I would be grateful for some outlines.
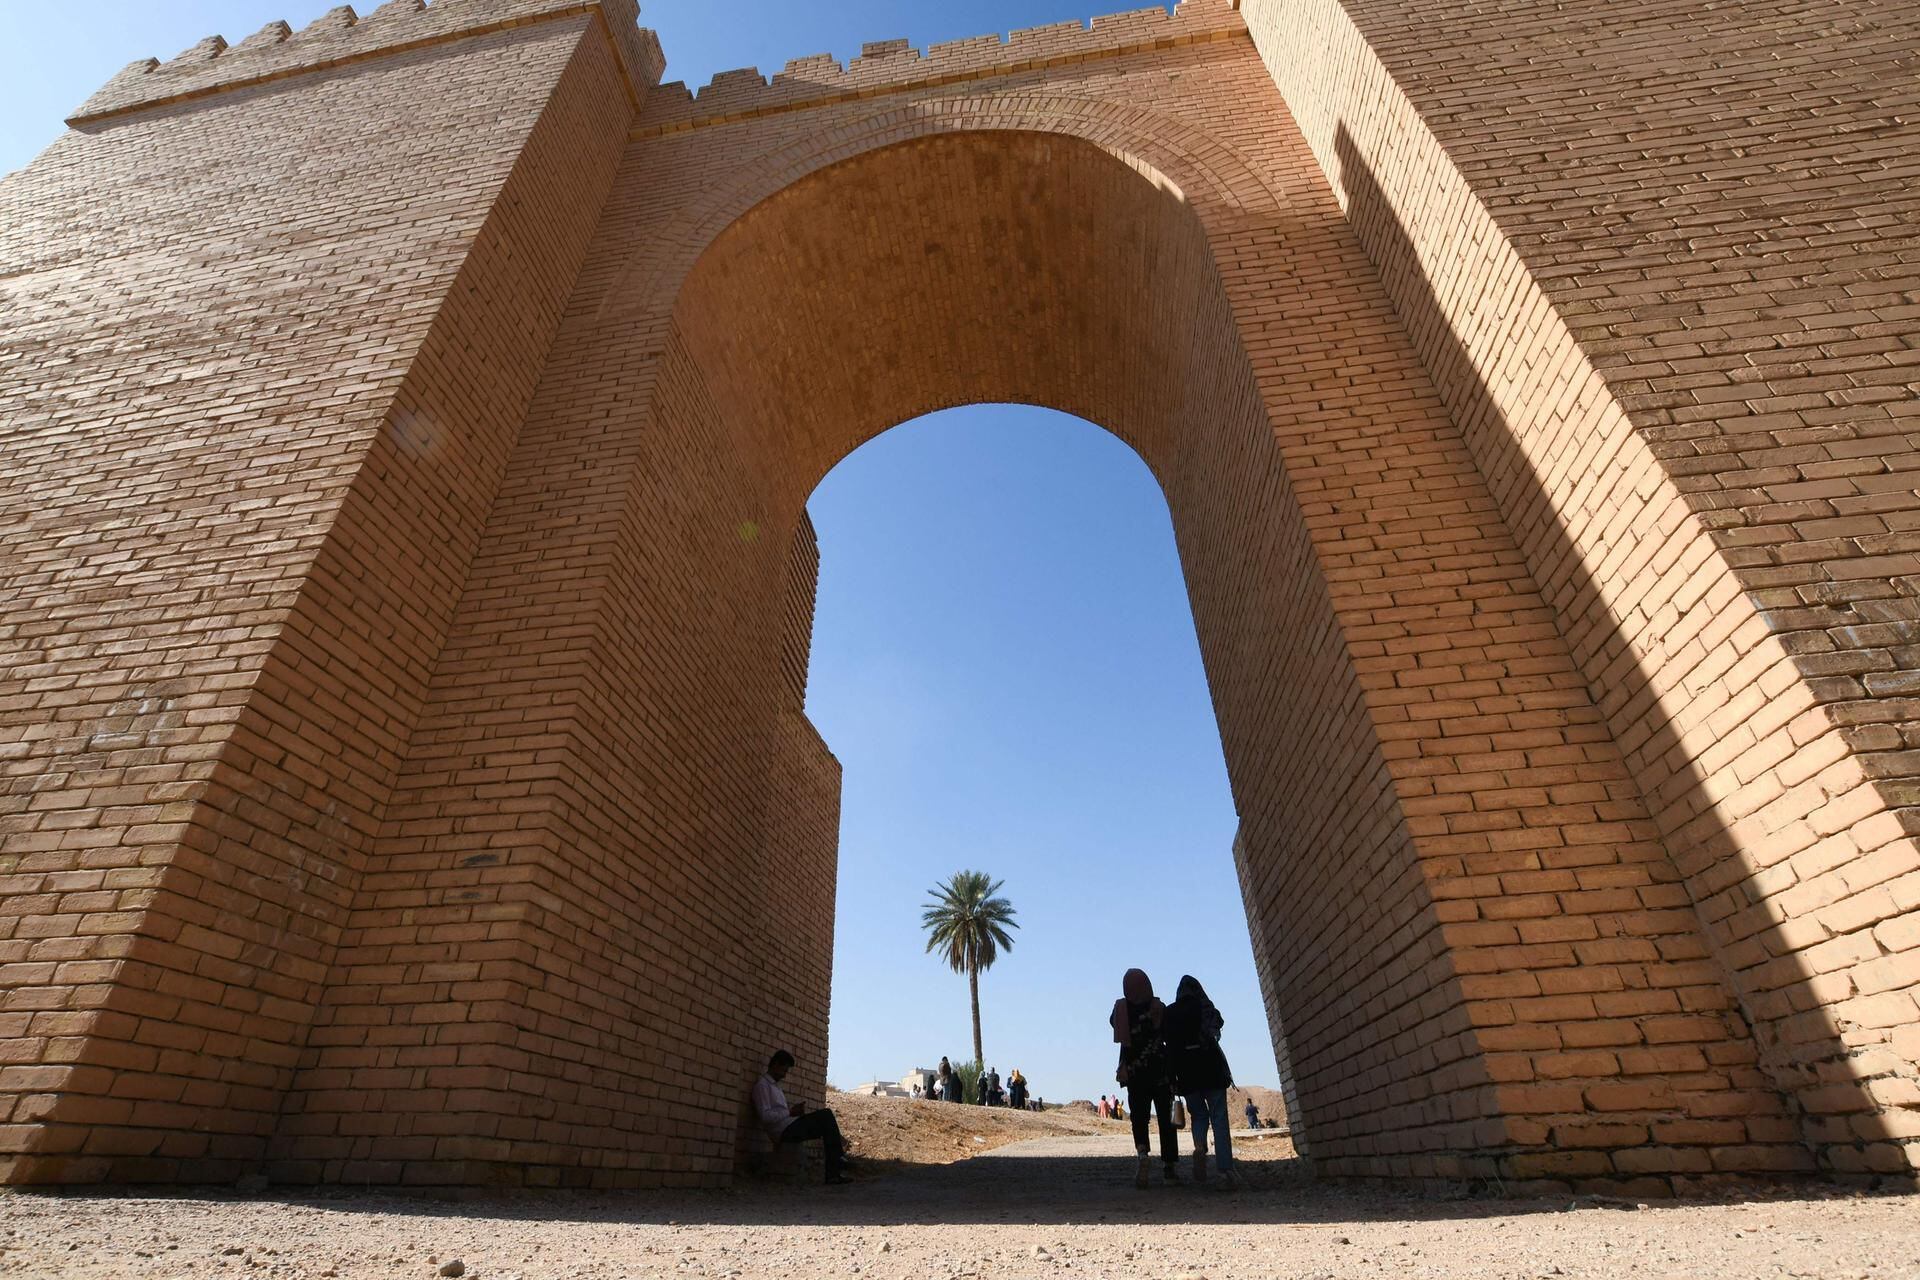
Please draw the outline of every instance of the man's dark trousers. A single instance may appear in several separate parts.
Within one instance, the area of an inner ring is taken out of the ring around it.
[[[810,1111],[796,1118],[782,1131],[779,1139],[780,1143],[799,1143],[818,1138],[822,1141],[826,1179],[833,1180],[840,1175],[845,1146],[837,1121],[831,1110],[823,1108]]]

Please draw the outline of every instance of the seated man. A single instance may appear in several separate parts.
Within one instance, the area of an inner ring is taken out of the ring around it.
[[[838,1185],[848,1181],[841,1173],[846,1158],[844,1142],[835,1116],[826,1107],[809,1113],[803,1103],[789,1104],[779,1084],[795,1064],[795,1056],[783,1049],[773,1054],[766,1071],[755,1084],[752,1091],[752,1103],[756,1116],[774,1143],[798,1143],[817,1138],[821,1140],[825,1161],[825,1184]]]

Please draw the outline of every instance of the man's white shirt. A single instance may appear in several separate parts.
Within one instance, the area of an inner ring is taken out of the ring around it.
[[[777,1140],[793,1120],[789,1103],[776,1081],[768,1074],[763,1074],[753,1087],[751,1100],[760,1121],[771,1137]]]

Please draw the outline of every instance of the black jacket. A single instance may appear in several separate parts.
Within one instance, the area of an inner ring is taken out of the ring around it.
[[[1184,1095],[1196,1095],[1230,1087],[1233,1083],[1228,1062],[1218,1043],[1218,1035],[1225,1021],[1209,1000],[1183,998],[1168,1006],[1162,1028],[1163,1038],[1178,1091]]]

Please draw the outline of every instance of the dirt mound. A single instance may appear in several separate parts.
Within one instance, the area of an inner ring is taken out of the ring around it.
[[[870,1161],[907,1164],[948,1164],[1011,1143],[1032,1138],[1125,1132],[1125,1126],[1072,1108],[1035,1113],[960,1104],[830,1093],[827,1098],[856,1154]]]
[[[1237,1086],[1229,1090],[1228,1110],[1235,1129],[1245,1125],[1245,1105],[1250,1098],[1258,1108],[1262,1127],[1273,1121],[1283,1130],[1288,1127],[1288,1117],[1283,1094],[1277,1090],[1257,1086],[1241,1087]]]

